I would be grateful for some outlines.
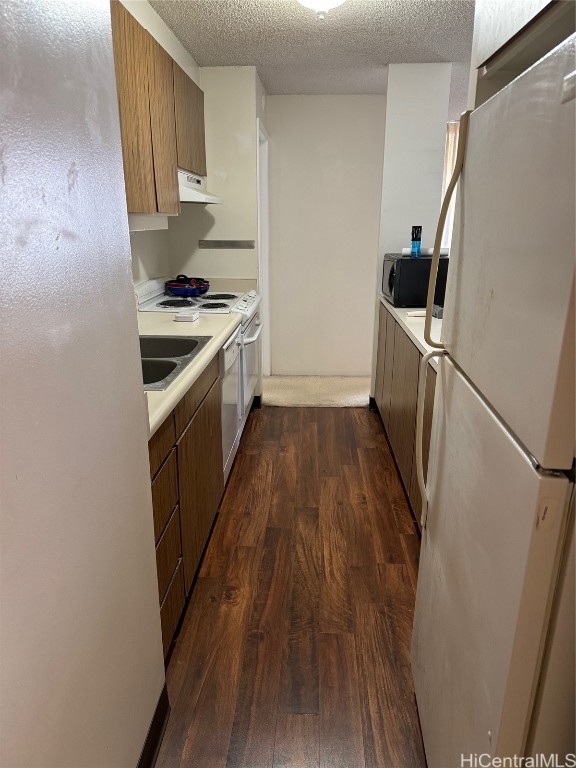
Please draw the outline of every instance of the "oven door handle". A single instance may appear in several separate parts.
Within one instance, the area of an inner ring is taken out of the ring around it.
[[[242,340],[242,346],[246,346],[255,342],[256,342],[260,335],[263,325],[259,324],[256,332],[253,336],[246,338]]]

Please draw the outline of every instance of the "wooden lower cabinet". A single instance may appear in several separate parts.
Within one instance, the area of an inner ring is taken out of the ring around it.
[[[377,360],[375,390],[375,400],[383,422],[386,429],[389,429],[392,387],[392,378],[394,362],[394,346],[396,321],[381,303],[379,309],[379,330],[377,350]]]
[[[388,435],[402,479],[406,488],[410,487],[415,439],[415,431],[419,365],[421,357],[420,352],[397,322],[394,334],[394,360],[390,406],[390,415]]]
[[[382,392],[382,408],[381,413],[384,425],[388,430],[390,421],[392,386],[393,377],[394,357],[394,345],[396,322],[390,313],[385,310],[387,315],[386,322],[386,342]]]
[[[223,491],[222,445],[221,434],[221,379],[217,379],[203,401],[177,443],[179,476],[180,511],[185,585],[186,593],[190,589],[201,556],[208,537]]]
[[[223,491],[223,472],[221,430],[221,380],[219,376],[219,359],[218,354],[208,365],[196,382],[150,440],[149,447],[158,585],[164,654],[168,653],[214,519]]]
[[[374,398],[381,414],[383,407],[383,388],[384,380],[385,358],[387,343],[387,334],[386,321],[389,314],[380,302],[379,309],[378,344],[377,351],[376,372]]]
[[[417,477],[415,450],[416,416],[420,361],[422,354],[389,310],[381,302],[379,310],[379,331],[377,351],[375,398],[404,486],[415,516],[419,520],[422,506]],[[428,461],[436,376],[436,372],[429,366],[427,375],[423,433],[423,459],[426,472]]]

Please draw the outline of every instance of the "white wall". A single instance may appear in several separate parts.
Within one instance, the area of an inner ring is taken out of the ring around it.
[[[270,135],[271,325],[272,373],[290,375],[366,375],[370,373],[372,346],[373,302],[379,222],[386,102],[384,96],[268,96],[268,131]]]
[[[255,75],[256,95],[256,116],[261,122],[261,124],[265,126],[266,122],[267,106],[267,94],[256,71]]]
[[[169,274],[171,270],[169,259],[169,239],[167,230],[156,231],[131,234],[132,270],[134,285],[148,279],[160,277]],[[176,62],[196,83],[200,86],[200,69],[194,58],[190,55],[161,18],[146,0],[121,0],[122,3],[140,24],[148,31]]]
[[[412,225],[422,225],[422,248],[433,247],[440,208],[451,77],[451,64],[391,64],[389,68],[380,224],[376,278],[376,292],[381,291],[382,260],[386,252],[399,252],[410,245]],[[378,320],[377,305],[373,315],[374,331],[372,382],[371,392],[374,393]]]
[[[132,257],[132,275],[134,287],[147,280],[172,274],[169,262],[169,243],[167,230],[160,231],[147,231],[131,233],[130,238]]]
[[[169,219],[170,256],[172,271],[209,277],[258,278],[257,157],[257,100],[262,110],[263,92],[254,67],[203,67],[201,71],[201,85],[205,95],[206,147],[209,191],[223,198],[223,205],[183,205],[181,215]],[[256,249],[198,249],[199,239],[226,240],[255,240]]]
[[[388,252],[397,252],[410,245],[411,225],[422,225],[422,248],[433,246],[440,207],[451,72],[451,64],[391,64],[389,69],[383,173],[381,217],[379,241],[379,257]]]

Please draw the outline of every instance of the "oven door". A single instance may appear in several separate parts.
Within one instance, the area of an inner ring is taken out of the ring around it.
[[[260,344],[259,339],[262,329],[261,321],[257,313],[247,327],[242,332],[242,419],[246,416],[251,405],[257,387],[260,374]]]
[[[240,328],[229,338],[224,347],[224,375],[222,387],[222,441],[224,476],[226,481],[232,465],[238,445],[238,437],[240,422],[239,394],[240,378]]]

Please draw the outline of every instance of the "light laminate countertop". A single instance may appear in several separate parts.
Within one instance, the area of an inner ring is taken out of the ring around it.
[[[424,329],[425,317],[409,317],[407,313],[416,310],[409,308],[396,308],[380,295],[380,302],[393,316],[420,351],[423,354],[434,349],[424,341]],[[431,329],[432,338],[436,341],[440,342],[442,324],[442,320],[437,318],[432,318]],[[438,363],[438,358],[432,358],[428,363],[437,371]]]
[[[140,335],[182,336],[208,336],[212,337],[207,344],[175,380],[163,391],[151,391],[145,392],[148,407],[149,427],[149,437],[151,437],[198,378],[212,359],[219,351],[233,332],[241,323],[241,314],[233,312],[226,314],[200,314],[199,320],[192,322],[175,322],[173,313],[147,312],[138,312],[138,325]]]

